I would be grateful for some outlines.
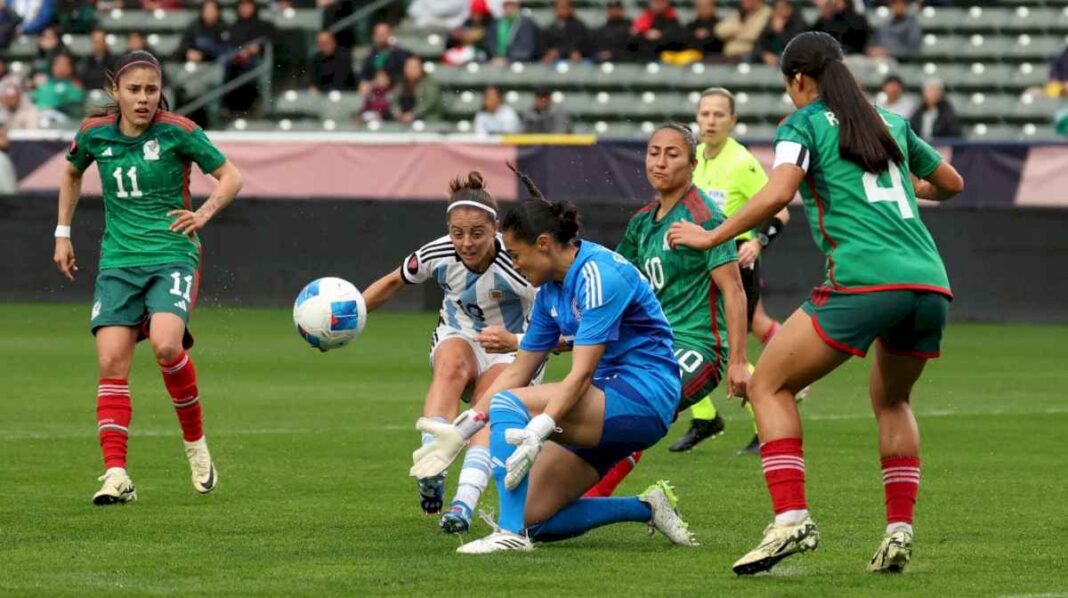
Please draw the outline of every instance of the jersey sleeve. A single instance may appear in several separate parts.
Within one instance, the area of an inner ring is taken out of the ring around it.
[[[705,251],[706,264],[709,272],[714,270],[725,264],[738,261],[737,253],[735,240],[732,239]],[[710,231],[714,229],[725,221],[726,217],[719,211],[718,207],[713,207],[713,217],[706,220],[702,223],[703,228]]]
[[[640,265],[638,264],[637,225],[638,216],[634,216],[629,222],[622,238],[614,251],[620,255],[640,269]]]
[[[810,129],[802,122],[800,115],[796,113],[778,127],[774,141],[775,155],[773,166],[773,170],[782,164],[792,164],[797,166],[807,173],[810,163],[811,153],[815,145]]]
[[[195,162],[204,173],[212,173],[225,163],[226,157],[208,138],[202,129],[198,127],[190,132],[182,134],[180,153],[191,161]]]
[[[907,158],[910,172],[921,178],[928,176],[935,171],[942,161],[941,155],[931,146],[914,132],[910,125],[906,123],[906,132]]]
[[[575,346],[604,344],[608,342],[618,340],[621,323],[634,291],[633,285],[628,283],[615,267],[601,265],[595,261],[591,260],[583,264],[575,297],[581,318],[574,342]]]
[[[546,352],[552,350],[558,345],[561,332],[557,322],[551,317],[548,293],[538,292],[531,310],[529,323],[520,343],[520,349],[529,352]]]
[[[423,246],[409,255],[401,266],[402,279],[409,284],[420,284],[428,280],[433,274],[434,269],[440,260],[450,257],[455,254],[455,249],[448,236],[444,236]]]
[[[80,171],[85,171],[95,159],[89,150],[89,131],[79,131],[75,136],[71,143],[65,156],[67,161]]]

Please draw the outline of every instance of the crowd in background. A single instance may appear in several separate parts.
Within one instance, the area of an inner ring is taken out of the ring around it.
[[[721,9],[714,0],[692,0],[692,19],[685,23],[672,0],[647,0],[639,7],[612,0],[603,2],[604,22],[595,28],[581,19],[570,0],[554,1],[552,22],[541,28],[517,0],[409,0],[406,15],[387,10],[370,30],[368,44],[358,49],[355,29],[331,27],[355,11],[357,0],[274,0],[270,9],[317,8],[322,12],[322,26],[308,52],[296,50],[300,77],[290,83],[314,92],[358,92],[364,100],[354,119],[407,122],[442,119],[442,92],[419,58],[395,42],[394,24],[405,17],[423,29],[445,31],[442,63],[453,65],[480,62],[501,65],[515,62],[542,63],[666,62],[670,64],[751,62],[775,66],[785,45],[801,31],[823,31],[839,39],[847,54],[859,57],[906,59],[920,51],[924,38],[915,3],[906,0],[887,0],[890,18],[877,28],[869,25],[865,3],[858,0],[814,0],[816,20],[808,23],[797,5],[786,0],[740,0],[735,8]],[[198,7],[199,15],[182,34],[177,51],[163,60],[222,65],[228,82],[258,67],[267,41],[285,50],[285,41],[254,0],[239,0],[234,20],[227,22],[217,1],[147,0],[0,0],[0,50],[21,35],[35,36],[36,51],[28,69],[16,74],[0,59],[0,127],[17,128],[48,126],[83,117],[88,91],[103,88],[113,54],[104,31],[98,27],[97,11],[115,8],[163,10]],[[927,137],[961,137],[963,130],[940,82],[925,81],[920,98],[908,94],[906,82],[893,76],[886,80],[877,99],[884,106],[913,120],[915,128]],[[474,124],[477,132],[568,132],[571,120],[552,102],[550,90],[539,90],[529,112],[518,116],[495,89],[485,89],[483,107]],[[254,80],[225,93],[215,111],[224,118],[257,114],[263,98]],[[1053,61],[1047,93],[1068,96],[1068,49]],[[88,55],[76,60],[62,42],[65,33],[88,34],[91,48]],[[124,49],[151,49],[142,33],[127,33]],[[190,116],[205,125],[209,116],[203,108]],[[179,105],[191,98],[177,97]]]

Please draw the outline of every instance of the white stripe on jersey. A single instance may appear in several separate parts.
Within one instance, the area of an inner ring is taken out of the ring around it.
[[[502,237],[498,235],[496,239],[496,256],[488,269],[480,274],[470,271],[459,258],[449,237],[445,236],[428,243],[410,255],[401,267],[402,276],[406,282],[413,284],[433,279],[441,286],[444,296],[440,316],[441,324],[458,330],[466,336],[472,337],[487,326],[501,326],[515,333],[523,333],[537,289],[518,273],[504,249]]]
[[[588,261],[582,268],[582,274],[586,283],[586,294],[585,305],[586,309],[593,309],[599,307],[603,304],[603,292],[601,282],[601,276],[598,267],[594,261]]]

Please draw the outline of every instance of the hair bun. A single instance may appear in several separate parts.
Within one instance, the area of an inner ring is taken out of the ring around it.
[[[468,174],[468,178],[465,186],[470,189],[476,190],[485,189],[484,179],[482,173],[476,170],[477,171],[472,171]]]

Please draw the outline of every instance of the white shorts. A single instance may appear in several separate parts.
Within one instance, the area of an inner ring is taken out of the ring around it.
[[[466,342],[470,347],[475,356],[478,367],[478,376],[481,377],[488,369],[499,364],[508,365],[514,362],[516,358],[516,353],[490,353],[484,350],[478,342],[457,329],[442,325],[435,330],[432,337],[432,344],[429,356],[431,368],[433,368],[435,352],[442,342],[449,339],[458,338]],[[538,368],[530,385],[540,384],[543,378],[547,361]],[[470,388],[465,391],[463,398],[464,402],[470,402]]]

